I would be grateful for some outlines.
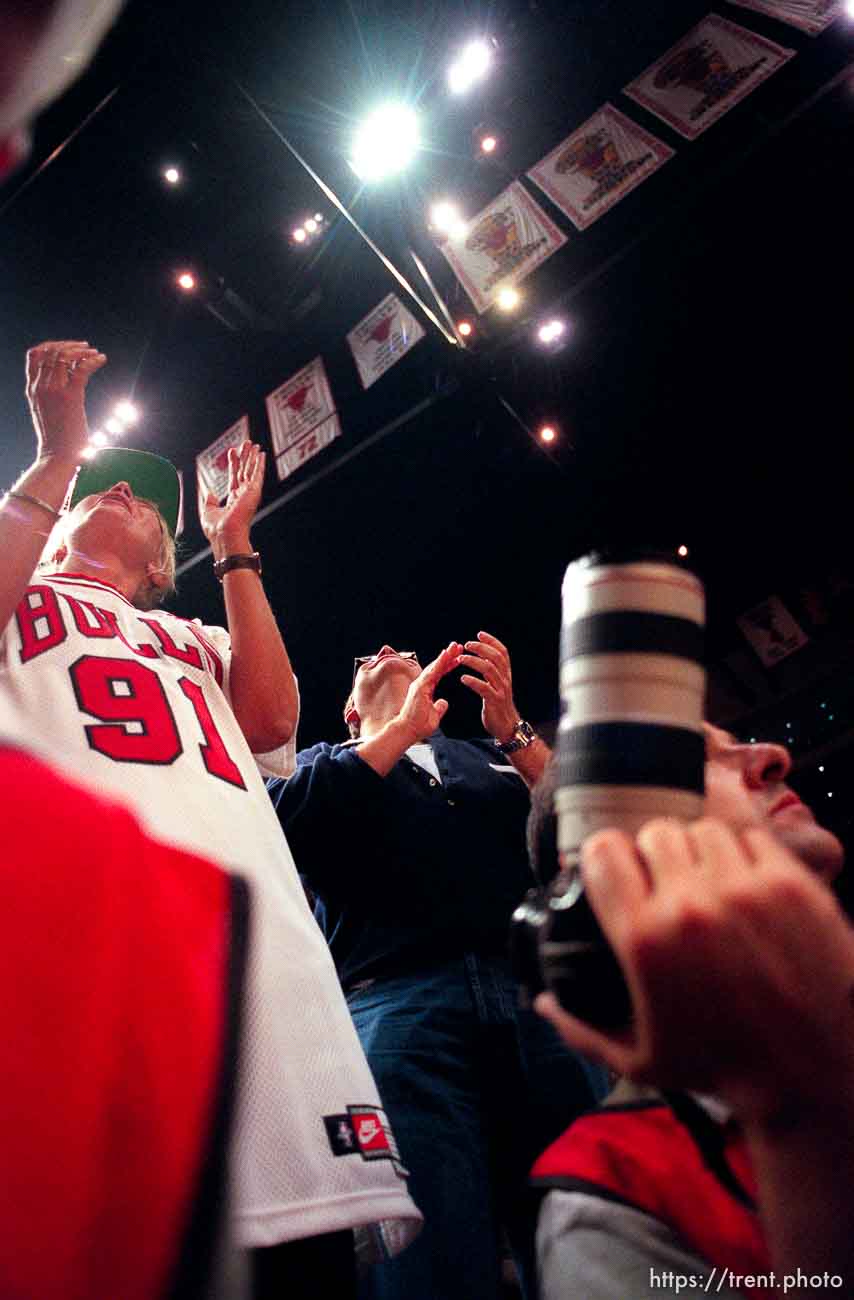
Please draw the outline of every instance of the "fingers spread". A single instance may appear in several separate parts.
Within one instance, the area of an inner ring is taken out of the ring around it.
[[[499,685],[503,679],[500,671],[495,663],[479,655],[468,654],[460,656],[460,663],[472,668],[479,672],[495,686]],[[472,643],[466,643],[467,647]]]

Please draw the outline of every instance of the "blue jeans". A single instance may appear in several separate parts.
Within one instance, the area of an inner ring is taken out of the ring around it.
[[[399,1256],[371,1269],[360,1290],[361,1300],[496,1300],[500,1293],[500,1231],[505,1229],[527,1300],[536,1296],[534,1245],[537,1199],[526,1183],[533,1160],[581,1112],[591,1107],[608,1089],[605,1071],[571,1054],[545,1020],[517,1006],[518,988],[504,959],[467,956],[415,975],[375,981],[350,993],[347,1002],[410,1176],[410,1191],[426,1218],[421,1236]]]

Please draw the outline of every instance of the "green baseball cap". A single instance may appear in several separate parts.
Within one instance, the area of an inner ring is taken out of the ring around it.
[[[153,453],[123,448],[104,448],[97,451],[93,458],[81,465],[66,500],[66,509],[72,509],[86,496],[106,492],[118,482],[127,482],[135,496],[152,502],[157,505],[173,537],[176,535],[181,505],[181,481],[177,470],[169,461]]]

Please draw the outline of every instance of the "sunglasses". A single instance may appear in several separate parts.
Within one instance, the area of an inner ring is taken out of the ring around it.
[[[366,656],[357,656],[354,661],[353,680],[352,684],[354,685],[359,669],[366,664],[371,663],[377,660],[378,656],[377,654]],[[404,651],[395,652],[395,656],[408,661],[417,662],[417,652],[408,650]]]

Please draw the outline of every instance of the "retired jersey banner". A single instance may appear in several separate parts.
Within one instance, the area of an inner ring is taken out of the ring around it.
[[[341,435],[341,427],[337,414],[333,414],[330,418],[318,425],[278,457],[276,462],[279,479],[283,480]]]
[[[809,639],[778,596],[771,596],[736,619],[738,626],[762,662],[767,667],[772,667],[806,644]]]
[[[501,290],[519,282],[566,242],[566,237],[518,182],[514,182],[466,225],[460,233],[448,237],[440,247],[477,310],[482,313],[492,304]]]
[[[673,150],[622,114],[609,103],[602,108],[530,170],[527,174],[569,218],[580,231],[588,227],[673,156]]]
[[[244,415],[237,421],[210,446],[196,457],[197,477],[200,494],[213,493],[219,502],[227,495],[229,478],[228,461],[228,450],[233,447],[239,448],[243,442],[249,439],[249,423],[248,416]]]
[[[625,88],[624,93],[670,125],[686,138],[693,140],[794,56],[793,52],[715,14],[709,14],[680,41]]]
[[[287,477],[292,471],[340,434],[341,430],[337,417],[333,420],[335,407],[322,359],[317,357],[268,396],[266,402],[277,469],[280,479]],[[311,452],[286,459],[286,455],[322,424],[327,432],[334,428],[330,436],[316,439]]]
[[[732,4],[764,14],[800,29],[812,35],[820,33],[842,14],[845,0],[730,0]]]
[[[394,294],[390,294],[346,336],[363,386],[366,390],[417,343],[425,336],[425,331],[416,319],[403,305]]]

